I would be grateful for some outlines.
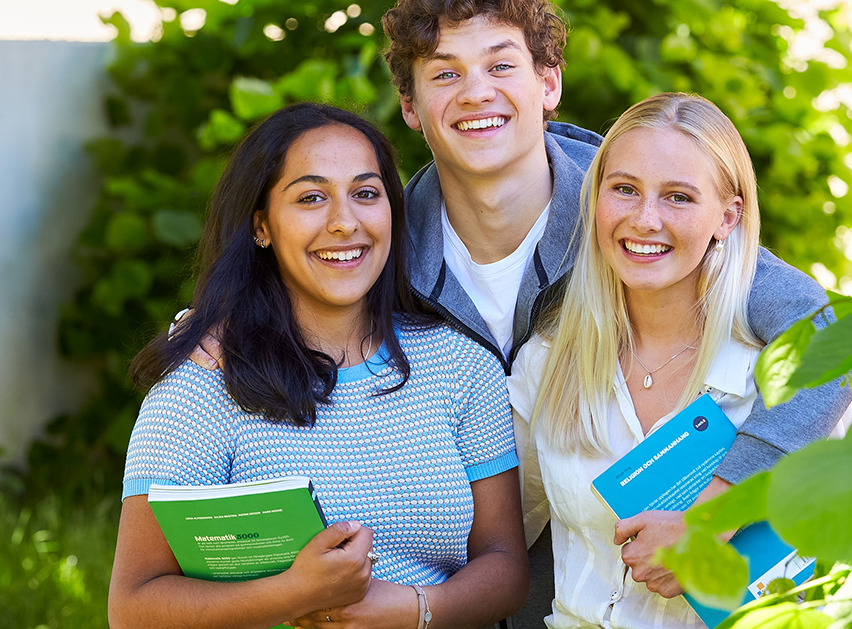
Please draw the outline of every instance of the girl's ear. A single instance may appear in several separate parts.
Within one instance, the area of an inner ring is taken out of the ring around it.
[[[267,244],[271,244],[271,239],[266,220],[264,214],[266,213],[260,211],[256,211],[253,216],[253,225],[254,235],[256,240],[265,240]]]
[[[739,222],[742,215],[743,201],[740,196],[734,196],[728,205],[724,212],[722,222],[714,233],[714,238],[718,241],[724,241],[730,234]]]

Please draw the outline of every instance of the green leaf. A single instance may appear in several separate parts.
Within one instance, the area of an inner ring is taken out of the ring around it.
[[[789,380],[789,386],[799,388],[816,386],[830,381],[852,370],[852,318],[848,316],[815,332],[811,339],[801,359],[801,363],[791,376]]]
[[[796,583],[792,579],[780,577],[770,581],[766,588],[765,594],[776,594],[781,595],[796,587]],[[778,598],[780,602],[788,601],[796,603],[797,599],[797,594],[792,594]]]
[[[282,100],[271,84],[260,79],[248,77],[236,77],[230,85],[229,93],[233,110],[237,116],[247,121],[253,121],[261,118],[279,109],[282,105]]]
[[[719,629],[770,629],[826,629],[831,623],[831,618],[819,612],[808,609],[803,609],[791,602],[785,602],[767,607],[762,607],[752,610],[737,618],[733,623],[720,625]]]
[[[138,414],[138,409],[133,405],[127,405],[116,413],[103,436],[105,441],[115,452],[120,453],[126,452],[127,447],[136,418]]]
[[[715,536],[695,527],[689,527],[676,545],[659,553],[665,566],[674,573],[686,591],[702,604],[717,608],[732,610],[740,605],[746,589],[748,574],[746,561],[738,554],[734,548],[717,540]]]
[[[767,495],[767,507],[768,519],[779,535],[806,556],[818,556],[823,559],[845,561],[852,559],[852,472],[852,440],[817,442],[781,460],[772,472]]]
[[[295,71],[281,78],[275,86],[282,97],[300,101],[305,100],[328,101],[333,100],[335,92],[335,82],[339,69],[339,65],[333,61],[316,59],[308,59],[299,65]]]
[[[363,71],[368,71],[377,58],[378,54],[378,50],[376,44],[371,41],[363,45],[358,56],[358,66]]]
[[[153,216],[152,224],[155,236],[163,243],[179,247],[183,247],[193,244],[198,241],[202,230],[202,224],[200,218],[193,212],[172,210],[161,210]]]
[[[747,524],[766,519],[766,496],[770,478],[770,472],[763,472],[754,476],[743,483],[732,488],[711,500],[693,507],[688,510],[685,515],[685,520],[687,524],[699,526],[708,533],[719,534],[727,531],[736,530]]]
[[[105,107],[110,126],[115,127],[124,126],[131,123],[131,119],[126,100],[108,95],[105,99]]]
[[[801,363],[801,359],[815,330],[813,323],[808,318],[797,322],[762,351],[756,365],[755,376],[767,409],[790,400],[798,389],[789,385],[789,379]]]
[[[852,626],[852,579],[848,578],[848,573],[845,581],[836,592],[829,596],[827,603],[824,609],[824,613],[835,620],[839,627],[848,627]]]
[[[123,296],[136,298],[146,296],[153,282],[153,273],[150,266],[142,260],[120,260],[113,268],[111,275],[111,288]]]
[[[839,584],[845,581],[850,572],[850,566],[840,562],[833,562],[822,560],[818,558],[815,564],[813,577],[812,581],[820,581],[823,577],[830,576],[834,580],[811,588],[806,591],[805,596],[805,601],[821,601],[834,592],[839,588]]]
[[[107,246],[115,250],[135,250],[141,248],[146,244],[148,239],[146,221],[136,214],[126,213],[121,213],[112,217],[106,231],[106,242]]]
[[[131,43],[131,28],[129,23],[120,11],[115,11],[109,17],[101,16],[99,17],[104,24],[113,26],[117,28],[116,43],[122,45]]]
[[[93,287],[91,297],[93,304],[105,312],[112,317],[116,317],[120,316],[125,300],[123,293],[119,290],[115,288],[110,278],[102,278],[97,281]]]
[[[839,320],[852,314],[852,297],[847,296],[837,293],[831,291],[827,291],[830,300],[830,304],[838,320]]]
[[[239,140],[244,133],[246,128],[244,124],[228,112],[220,109],[216,109],[211,112],[209,121],[200,127],[197,133],[197,137],[202,148],[206,150],[211,150],[220,145],[226,145],[231,144]]]

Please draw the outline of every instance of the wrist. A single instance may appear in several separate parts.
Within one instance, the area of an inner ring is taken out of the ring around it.
[[[323,596],[322,589],[300,570],[299,566],[294,565],[282,572],[265,578],[274,584],[274,594],[271,599],[284,604],[284,608],[281,618],[290,620],[303,617],[314,611],[326,607],[327,599]]]
[[[417,629],[428,629],[432,619],[432,615],[426,594],[421,586],[415,584],[411,585],[417,595],[418,605],[418,620]]]

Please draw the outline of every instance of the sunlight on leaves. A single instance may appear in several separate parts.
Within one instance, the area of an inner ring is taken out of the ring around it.
[[[852,440],[818,442],[781,460],[773,471],[766,498],[768,518],[772,525],[783,538],[798,549],[801,555],[817,556],[826,560],[852,560],[852,488]]]
[[[777,605],[757,609],[739,618],[731,624],[725,623],[718,629],[825,629],[831,624],[832,619],[824,614],[814,610],[800,608],[795,603],[785,602]]]

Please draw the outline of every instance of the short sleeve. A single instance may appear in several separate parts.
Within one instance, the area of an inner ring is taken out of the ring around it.
[[[521,486],[522,508],[527,548],[531,547],[542,531],[550,518],[549,504],[542,479],[539,461],[539,453],[532,435],[531,422],[535,399],[541,378],[543,366],[547,355],[547,348],[540,337],[535,336],[522,348],[513,364],[512,373],[507,380],[507,387],[512,408],[515,439],[519,464],[519,474]]]
[[[187,361],[165,377],[152,388],[144,400],[129,443],[124,475],[122,499],[132,495],[147,494],[151,484],[202,485],[227,483],[234,447],[234,415],[240,411],[228,394],[223,382],[221,370],[209,371]]]
[[[457,407],[458,421],[456,439],[460,456],[470,482],[498,474],[518,466],[513,436],[511,414],[502,366],[492,354],[459,334],[456,375]]]

